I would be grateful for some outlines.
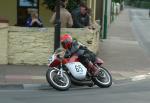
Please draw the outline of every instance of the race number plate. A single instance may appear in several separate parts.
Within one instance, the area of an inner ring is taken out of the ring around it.
[[[67,63],[66,65],[69,70],[73,76],[74,77],[77,79],[80,79],[81,80],[85,78],[86,77],[87,69],[79,62],[73,62],[71,63]]]

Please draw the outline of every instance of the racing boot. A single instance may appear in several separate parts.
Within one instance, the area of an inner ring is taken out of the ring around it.
[[[98,75],[100,70],[94,65],[92,64],[94,63],[90,62],[88,64],[88,71],[90,71],[90,72],[93,76],[97,76]]]

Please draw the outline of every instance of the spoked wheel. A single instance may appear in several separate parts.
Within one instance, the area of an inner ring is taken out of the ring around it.
[[[54,88],[61,91],[64,91],[69,89],[71,85],[71,82],[69,76],[64,72],[63,71],[63,76],[58,75],[58,71],[60,70],[54,69],[48,69],[46,74],[46,78],[49,84]]]
[[[99,87],[106,88],[110,87],[112,84],[112,79],[111,75],[108,71],[108,70],[102,67],[98,66],[100,70],[98,76],[94,77],[93,80],[95,83],[95,84],[99,86]]]

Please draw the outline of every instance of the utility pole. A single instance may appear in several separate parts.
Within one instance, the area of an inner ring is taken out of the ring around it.
[[[112,23],[114,20],[114,0],[112,0],[112,11],[111,9],[112,13]]]
[[[104,19],[104,34],[103,32],[104,36],[103,34],[103,39],[107,39],[107,5],[108,1],[107,0],[103,0],[105,1],[105,6]]]
[[[55,25],[55,32],[54,45],[54,51],[58,48],[60,47],[60,35],[61,27],[60,14],[60,0],[57,0],[56,5],[56,12]]]

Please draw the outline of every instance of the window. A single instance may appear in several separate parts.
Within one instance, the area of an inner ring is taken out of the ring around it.
[[[37,7],[38,5],[37,6],[38,0],[34,0],[32,4],[30,1],[26,0],[19,0],[19,6],[22,7]]]
[[[29,10],[37,10],[38,13],[39,11],[39,0],[33,0],[33,3],[32,3],[28,0],[17,0],[17,26],[24,26],[25,24],[26,19],[30,16],[30,14]]]

